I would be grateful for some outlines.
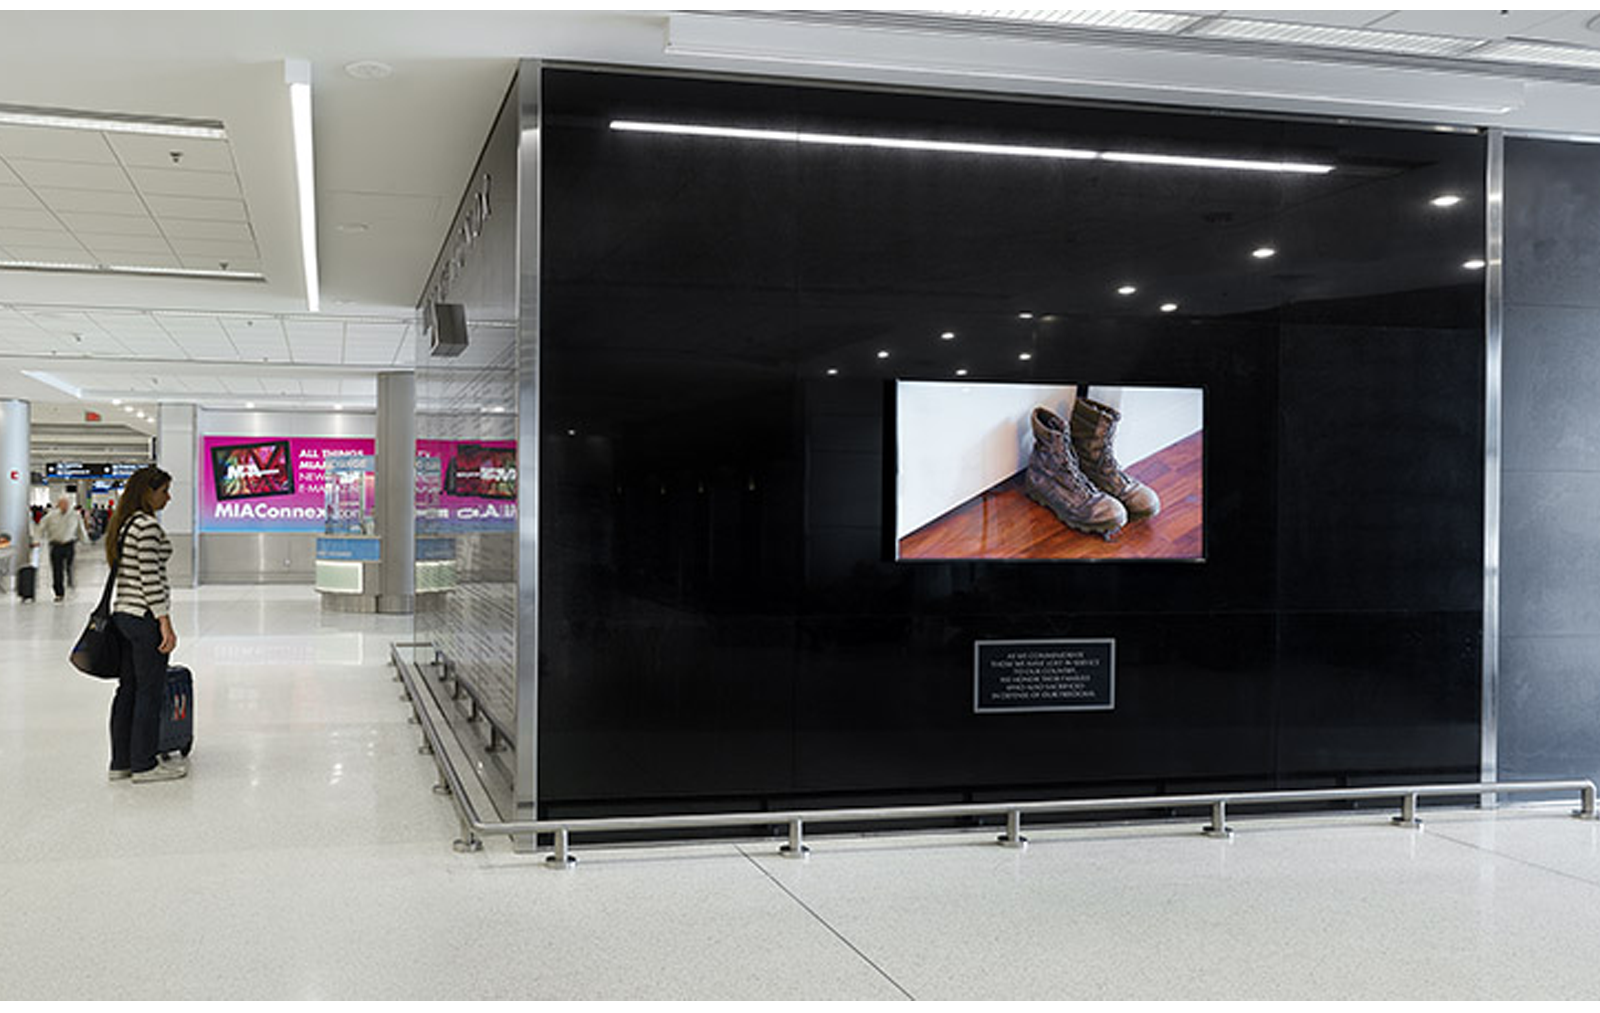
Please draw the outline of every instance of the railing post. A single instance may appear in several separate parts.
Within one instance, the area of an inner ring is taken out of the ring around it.
[[[1007,831],[996,839],[1004,847],[1018,849],[1026,849],[1028,839],[1021,834],[1021,811],[1013,809],[1007,812]]]
[[[460,820],[461,836],[453,842],[452,849],[459,853],[470,853],[482,851],[483,847],[482,843],[464,818]]]
[[[793,818],[789,823],[789,839],[788,843],[780,847],[780,853],[789,858],[804,859],[809,852],[810,848],[803,843],[803,821],[799,818]]]
[[[1420,830],[1424,824],[1417,814],[1417,793],[1407,793],[1402,796],[1402,806],[1400,815],[1392,818],[1392,823],[1398,826]]]
[[[571,869],[577,862],[578,858],[570,853],[569,831],[565,826],[555,829],[554,836],[554,852],[546,858],[546,864],[554,868]]]
[[[1581,819],[1593,820],[1600,818],[1597,814],[1596,787],[1592,782],[1581,789],[1581,808],[1574,811],[1572,815]]]
[[[1212,812],[1211,823],[1202,830],[1205,835],[1216,838],[1227,839],[1233,837],[1233,831],[1226,823],[1226,802],[1221,799],[1215,799],[1211,807]]]

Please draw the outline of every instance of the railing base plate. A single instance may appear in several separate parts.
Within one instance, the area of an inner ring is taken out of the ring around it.
[[[804,859],[810,854],[810,846],[802,845],[797,849],[792,848],[790,845],[786,844],[779,847],[779,853],[787,858],[796,859]]]
[[[1028,838],[1024,836],[1020,836],[1014,838],[1007,834],[1003,834],[996,838],[997,842],[1003,847],[1019,850],[1026,850],[1028,843]]]
[[[1225,826],[1220,829],[1212,825],[1208,825],[1200,831],[1206,836],[1217,839],[1232,839],[1234,835],[1234,831],[1231,827]]]
[[[1391,823],[1395,826],[1403,828],[1418,830],[1422,830],[1424,826],[1424,821],[1419,818],[1413,818],[1409,819],[1399,816],[1391,817]]]

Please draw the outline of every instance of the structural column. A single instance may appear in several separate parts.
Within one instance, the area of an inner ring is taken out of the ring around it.
[[[377,609],[381,613],[410,613],[413,608],[415,585],[415,378],[412,372],[386,372],[378,375],[376,437],[376,529],[382,547]]]
[[[202,479],[197,464],[197,406],[193,404],[163,404],[158,405],[155,456],[157,466],[172,476],[170,502],[162,512],[161,520],[173,547],[173,554],[168,566],[169,580],[175,586],[195,587],[198,583],[196,514],[198,500],[197,483]]]
[[[6,536],[4,546],[0,548],[0,573],[14,574],[19,567],[27,565],[30,549],[29,498],[31,479],[30,441],[31,437],[31,404],[24,400],[0,399],[0,535]]]

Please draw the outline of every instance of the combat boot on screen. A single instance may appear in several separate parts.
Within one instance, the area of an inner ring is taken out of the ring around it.
[[[1064,419],[1042,406],[1032,412],[1032,428],[1035,440],[1026,472],[1025,490],[1028,497],[1051,511],[1063,524],[1085,533],[1099,534],[1108,539],[1127,523],[1127,512],[1116,498],[1098,490],[1081,471]]]
[[[1075,402],[1070,422],[1071,440],[1084,474],[1097,488],[1117,498],[1125,508],[1131,522],[1155,516],[1161,509],[1160,497],[1151,489],[1121,469],[1114,455],[1113,443],[1116,426],[1122,415],[1115,409],[1081,395]]]

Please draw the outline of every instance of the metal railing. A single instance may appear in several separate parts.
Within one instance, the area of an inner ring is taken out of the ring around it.
[[[1581,806],[1571,814],[1579,819],[1597,819],[1596,784],[1589,779],[1406,785],[1288,791],[1266,791],[1125,797],[718,813],[652,816],[499,821],[483,821],[468,795],[427,708],[420,701],[411,663],[399,654],[401,648],[429,645],[398,643],[392,648],[391,659],[405,685],[426,740],[424,751],[434,755],[442,780],[434,789],[453,798],[462,833],[453,845],[457,851],[480,851],[482,835],[524,836],[550,834],[554,850],[545,860],[562,869],[577,862],[571,848],[571,834],[640,831],[674,832],[691,829],[762,826],[787,829],[787,840],[778,850],[788,857],[801,858],[809,851],[803,836],[806,825],[883,822],[992,816],[1005,818],[1006,830],[996,838],[1000,846],[1024,848],[1028,840],[1022,835],[1023,817],[1085,813],[1210,808],[1210,821],[1201,831],[1211,837],[1230,837],[1234,830],[1226,824],[1229,807],[1358,800],[1399,802],[1400,812],[1390,820],[1397,826],[1420,828],[1416,803],[1423,798],[1570,792],[1578,792]]]

